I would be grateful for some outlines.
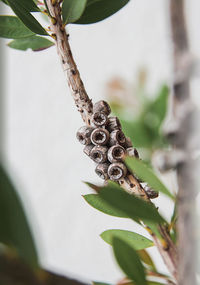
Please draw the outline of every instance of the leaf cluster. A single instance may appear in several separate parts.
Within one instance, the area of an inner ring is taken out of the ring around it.
[[[129,218],[143,227],[146,225],[151,234],[155,235],[160,239],[162,239],[158,229],[159,224],[169,229],[172,224],[172,220],[169,224],[159,213],[155,206],[150,202],[125,192],[118,184],[110,181],[107,186],[99,187],[90,183],[86,184],[94,190],[95,190],[96,194],[89,194],[84,196],[84,199],[94,208],[106,214],[119,218]],[[143,285],[148,284],[160,284],[162,283],[152,282],[150,276],[153,275],[165,280],[171,278],[158,272],[152,259],[146,250],[149,247],[154,246],[154,241],[137,233],[126,230],[114,229],[103,232],[100,236],[105,242],[112,246],[115,259],[127,278],[127,284]],[[135,158],[127,157],[125,162],[130,171],[146,182],[157,191],[161,192],[173,200],[175,199],[169,190],[160,180],[155,174],[152,169],[148,168],[144,162]],[[175,212],[172,218],[174,221]]]
[[[40,51],[55,45],[52,41],[46,38],[51,36],[49,33],[48,28],[44,27],[38,20],[38,17],[35,17],[35,14],[44,14],[51,18],[51,16],[45,0],[44,1],[24,0],[0,0],[2,2],[10,7],[16,16],[4,15],[0,15],[0,37],[14,39],[8,45],[9,47],[20,50],[26,50],[30,48],[34,51]],[[128,3],[130,0],[64,0],[61,7],[63,24],[65,25],[70,24],[92,24],[103,20],[114,14]]]

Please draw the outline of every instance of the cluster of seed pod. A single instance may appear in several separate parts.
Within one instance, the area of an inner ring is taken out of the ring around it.
[[[137,150],[133,147],[130,139],[125,137],[124,133],[122,132],[121,125],[118,118],[110,116],[111,111],[110,107],[107,102],[103,101],[98,101],[94,106],[93,111],[93,115],[91,121],[91,126],[84,126],[79,129],[77,133],[77,138],[79,142],[86,146],[84,148],[84,153],[90,157],[97,165],[95,171],[102,179],[106,180],[110,179],[111,180],[118,181],[127,175],[128,171],[126,167],[123,162],[124,155],[139,157]]]

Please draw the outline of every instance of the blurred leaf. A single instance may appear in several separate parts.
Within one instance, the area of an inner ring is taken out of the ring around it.
[[[120,186],[113,182],[109,181],[108,185],[102,188],[99,194],[100,198],[101,198],[113,207],[123,212],[127,215],[132,219],[138,222],[139,219],[145,219],[146,221],[150,220],[149,221],[157,223],[161,223],[165,222],[163,218],[160,215],[155,207],[149,202],[147,202],[133,195],[131,195],[124,191]]]
[[[32,268],[27,264],[20,259],[13,255],[12,256],[12,252],[0,253],[0,284],[3,285],[88,285],[76,280],[74,280],[65,276],[62,276],[39,268],[36,270]]]
[[[34,35],[35,36],[27,37],[22,39],[18,39],[14,40],[9,43],[8,44],[9,47],[20,50],[26,50],[30,48],[31,49],[34,51],[38,51],[46,49],[54,45],[54,43],[45,38]]]
[[[122,240],[118,238],[114,237],[113,240],[113,249],[115,257],[120,267],[129,279],[130,278],[137,285],[147,285],[144,268],[136,251],[128,244]]]
[[[124,218],[128,218],[128,216],[123,212],[113,207],[108,203],[102,199],[101,198],[98,194],[88,194],[83,196],[87,203],[91,205],[94,208],[104,213],[112,216]]]
[[[7,0],[0,0],[2,2],[7,5],[9,4],[5,1]]]
[[[134,248],[136,250],[141,250],[149,247],[154,246],[154,243],[150,240],[143,236],[134,232],[129,232],[131,231],[112,229],[114,230],[109,230],[105,231],[100,235],[103,240],[109,244],[112,245],[113,237],[117,237],[124,241]]]
[[[29,30],[21,21],[18,17],[12,16],[0,16],[0,37],[16,39],[21,38],[27,37],[33,35],[35,34]]]
[[[144,116],[147,114],[152,114],[153,117],[154,115],[154,129],[156,129],[158,131],[161,125],[161,124],[165,118],[167,110],[168,102],[169,89],[168,88],[165,84],[160,90],[158,96],[149,104],[147,106],[144,111],[143,117]],[[150,123],[152,123],[151,121]]]
[[[153,143],[155,139],[155,136],[153,132],[144,124],[143,120],[135,119],[137,120],[130,121],[122,119],[120,120],[122,127],[122,128],[126,136],[131,138],[132,142],[133,142],[135,147],[142,147],[151,148]]]
[[[21,3],[21,0],[8,0],[6,1],[10,4],[9,5],[13,11],[28,28],[32,31],[37,34],[43,35],[47,35],[47,33],[43,27],[40,24],[32,15],[28,9],[23,6],[23,3]]]
[[[121,111],[114,109],[115,113],[120,117],[123,130],[126,136],[130,137],[133,142],[135,147],[139,147],[153,149],[162,147],[168,144],[167,143],[162,133],[160,133],[160,128],[162,123],[166,116],[168,104],[168,87],[164,85],[159,91],[159,92],[155,99],[151,100],[145,97],[140,104],[140,109],[142,109],[141,113],[137,117],[133,116],[129,119],[127,119],[127,113],[128,107],[121,108]],[[135,113],[135,110],[132,111]]]
[[[78,20],[81,16],[85,8],[87,1],[88,0],[64,0],[62,6],[62,12],[63,20],[65,24],[70,23],[72,23]]]
[[[143,249],[136,252],[139,254],[140,258],[144,263],[148,265],[154,270],[156,270],[155,264],[154,263],[151,257],[146,250]]]
[[[174,199],[174,197],[167,188],[158,178],[153,172],[150,168],[147,167],[145,163],[138,159],[131,157],[127,157],[125,160],[126,163],[129,169],[139,177],[139,178],[148,183],[148,185],[152,187],[155,191],[159,192],[159,191],[163,193],[172,199]]]
[[[83,14],[82,15],[75,23],[78,24],[90,24],[98,22],[107,18],[115,13],[123,7],[130,1],[128,0],[88,0],[87,3],[86,7]]]
[[[0,242],[7,244],[5,245],[13,246],[17,251],[20,256],[28,263],[33,266],[37,266],[38,260],[36,249],[26,217],[20,200],[10,180],[5,172],[0,165],[0,226]]]

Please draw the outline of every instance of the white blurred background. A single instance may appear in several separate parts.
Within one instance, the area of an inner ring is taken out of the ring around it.
[[[65,80],[55,47],[39,52],[22,52],[5,47],[5,60],[1,64],[2,74],[6,72],[6,86],[4,94],[5,124],[4,149],[4,155],[9,170],[19,190],[32,225],[39,252],[41,263],[45,268],[61,273],[79,277],[85,280],[96,280],[108,282],[113,282],[118,280],[123,276],[115,263],[111,249],[98,235],[106,229],[116,228],[132,230],[148,235],[132,222],[104,215],[90,207],[80,195],[91,192],[82,181],[102,183],[94,173],[94,165],[82,152],[83,147],[77,142],[75,135],[77,130],[82,124],[80,116],[76,109]],[[119,12],[105,21],[92,25],[71,25],[69,29],[71,46],[76,61],[87,90],[94,102],[105,97],[105,84],[114,76],[120,76],[127,80],[134,82],[140,68],[144,67],[148,73],[147,88],[150,93],[155,93],[163,82],[170,84],[172,69],[171,54],[172,50],[168,14],[168,0],[131,0],[129,4]],[[200,40],[199,33],[200,19],[199,15],[200,7],[200,0],[186,0],[186,11],[192,52],[198,59],[200,52]],[[156,201],[166,217],[170,217],[172,209],[168,200],[162,196]],[[192,80],[192,94],[197,101],[200,93],[199,77]],[[156,250],[152,249],[156,262],[162,271],[167,272]],[[167,183],[174,190],[175,186],[174,181],[168,179]],[[7,41],[1,41],[1,49]]]

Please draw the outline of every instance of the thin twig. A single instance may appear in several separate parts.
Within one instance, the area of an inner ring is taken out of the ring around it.
[[[195,191],[194,178],[191,171],[195,168],[192,159],[192,151],[190,138],[194,138],[195,134],[192,133],[194,108],[191,103],[189,84],[189,70],[191,69],[192,59],[189,50],[189,46],[186,26],[184,14],[184,0],[170,0],[170,14],[172,37],[174,50],[173,54],[174,68],[173,99],[173,111],[174,115],[173,119],[178,127],[176,131],[173,135],[173,139],[174,147],[184,152],[186,158],[177,168],[178,188],[179,186],[178,197],[178,232],[179,236],[178,243],[179,267],[178,270],[178,284],[181,285],[196,284],[195,275],[196,251],[194,215],[195,209]]]
[[[51,0],[46,0],[46,2],[50,12],[51,25],[50,27],[54,37],[59,57],[60,57],[64,72],[68,81],[69,86],[77,107],[81,114],[83,119],[86,124],[90,125],[90,121],[93,110],[93,107],[91,101],[86,92],[78,70],[74,60],[72,54],[68,40],[68,37],[62,22],[61,11],[60,5],[58,1],[53,1],[57,3],[53,4]],[[160,253],[163,258],[165,263],[173,277],[176,279],[176,268],[177,262],[176,255],[176,249],[171,239],[169,234],[164,227],[160,227],[160,231],[161,235],[165,241],[165,244],[157,237],[153,234],[152,235],[156,246],[157,246]],[[121,179],[120,184],[127,192],[138,195],[144,199],[149,200],[145,191],[137,179],[133,175],[129,175],[126,179]]]

